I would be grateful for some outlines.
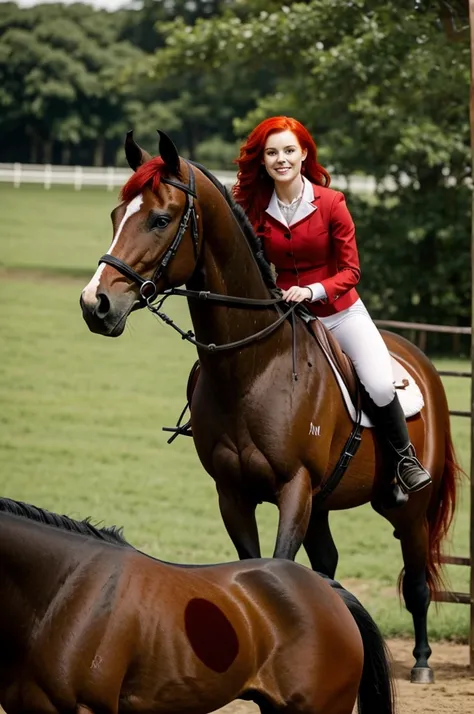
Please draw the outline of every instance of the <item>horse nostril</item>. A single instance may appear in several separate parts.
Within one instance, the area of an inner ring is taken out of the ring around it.
[[[95,309],[95,313],[98,318],[103,319],[106,317],[110,309],[110,302],[108,298],[105,294],[99,293],[97,296],[97,304]]]

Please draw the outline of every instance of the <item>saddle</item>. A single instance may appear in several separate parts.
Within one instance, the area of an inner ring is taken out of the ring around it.
[[[364,387],[359,380],[352,362],[342,350],[338,342],[320,320],[315,319],[306,322],[307,327],[326,357],[334,373],[340,387],[342,396],[349,414],[354,423],[360,420],[361,426],[372,427],[373,423],[370,417],[372,409],[372,402]],[[423,397],[416,383],[408,372],[396,359],[391,353],[393,371],[395,376],[395,387],[398,391],[399,399],[406,417],[412,416],[418,413],[424,405]],[[186,393],[187,403],[178,420],[176,427],[164,427],[165,431],[174,432],[167,443],[171,443],[179,435],[192,436],[190,420],[182,424],[186,410],[190,407],[194,391],[199,377],[200,369],[199,359],[192,366],[187,382]],[[361,409],[363,415],[357,416]]]
[[[360,389],[361,385],[352,362],[342,350],[339,344],[328,329],[325,328],[321,321],[317,319],[307,323],[311,332],[327,357],[329,356],[334,364],[342,380],[346,387],[353,404],[358,404]]]

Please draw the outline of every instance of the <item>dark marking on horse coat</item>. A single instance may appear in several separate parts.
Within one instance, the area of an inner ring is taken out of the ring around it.
[[[237,656],[239,649],[239,644],[236,632],[232,624],[219,607],[208,600],[201,598],[194,598],[189,601],[184,614],[186,634],[196,655],[204,664],[215,672],[222,673],[229,669]]]

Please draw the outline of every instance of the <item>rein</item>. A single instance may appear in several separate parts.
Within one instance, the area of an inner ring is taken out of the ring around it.
[[[163,292],[166,296],[171,295],[182,296],[190,298],[196,298],[220,303],[226,305],[232,305],[244,307],[263,307],[275,305],[279,303],[284,302],[281,297],[264,299],[257,299],[224,295],[217,293],[213,293],[209,291],[200,291],[176,288],[172,288]]]
[[[160,181],[183,191],[186,195],[186,205],[176,234],[154,272],[151,278],[144,278],[125,262],[115,256],[106,253],[99,260],[99,264],[106,263],[138,285],[141,299],[152,313],[180,334],[182,338],[201,350],[211,353],[240,348],[262,339],[271,334],[286,320],[290,318],[293,332],[292,347],[293,380],[298,380],[296,369],[296,336],[295,311],[300,303],[295,303],[282,312],[280,305],[287,303],[281,298],[257,299],[222,295],[205,291],[197,291],[174,288],[164,291],[163,296],[155,306],[153,302],[158,296],[157,282],[163,277],[168,266],[175,256],[186,233],[189,224],[191,224],[191,234],[196,262],[199,256],[199,241],[198,226],[194,201],[197,197],[194,173],[190,164],[187,161],[189,172],[189,185],[180,182],[164,178]],[[192,299],[212,301],[231,307],[241,307],[261,309],[268,307],[275,306],[280,315],[277,320],[258,332],[240,340],[219,345],[212,343],[206,344],[198,341],[191,330],[186,331],[177,326],[169,316],[161,310],[164,301],[172,295],[182,296]]]
[[[146,306],[152,313],[180,334],[182,339],[189,342],[198,348],[208,353],[214,353],[242,347],[262,339],[275,331],[286,319],[291,318],[293,334],[292,345],[292,359],[293,377],[295,381],[299,378],[296,369],[296,358],[295,311],[300,303],[293,303],[287,310],[283,312],[277,320],[258,332],[236,341],[218,345],[214,343],[205,344],[197,340],[191,330],[186,331],[181,328],[165,313],[161,311],[161,307],[166,299],[173,295],[183,296],[193,299],[209,300],[233,307],[244,307],[263,308],[274,305],[278,310],[278,305],[285,301],[281,298],[259,300],[255,299],[221,295],[204,291],[196,291],[176,289],[166,290],[164,295],[155,307],[150,300],[146,299]]]

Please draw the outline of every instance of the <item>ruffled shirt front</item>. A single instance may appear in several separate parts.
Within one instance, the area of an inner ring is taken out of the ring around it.
[[[290,225],[293,218],[301,203],[303,196],[304,186],[304,182],[302,188],[300,195],[296,198],[289,204],[284,203],[277,197],[277,202],[279,207],[282,214],[286,220],[288,226]]]

